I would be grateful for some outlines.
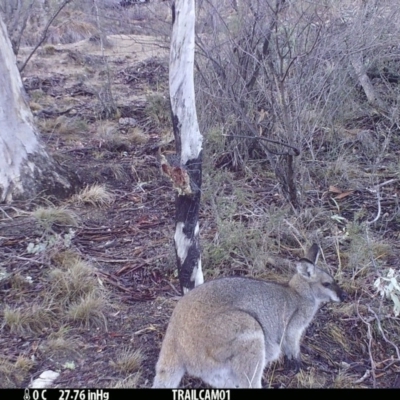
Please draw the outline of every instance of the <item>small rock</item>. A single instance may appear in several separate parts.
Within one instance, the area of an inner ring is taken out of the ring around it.
[[[49,370],[42,372],[42,374],[38,378],[33,381],[30,387],[35,389],[39,389],[46,388],[50,386],[51,386],[54,381],[60,374],[57,372]]]
[[[133,126],[133,127],[137,125],[137,121],[133,118],[120,118],[119,121],[119,125],[124,126]]]

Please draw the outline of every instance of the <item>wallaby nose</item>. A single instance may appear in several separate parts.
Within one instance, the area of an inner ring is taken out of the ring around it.
[[[348,297],[347,293],[341,289],[339,287],[339,293],[338,291],[339,299],[342,301],[346,301]]]

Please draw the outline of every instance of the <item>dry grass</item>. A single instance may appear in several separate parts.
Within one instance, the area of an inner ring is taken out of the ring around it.
[[[326,378],[314,368],[310,368],[308,371],[300,370],[299,373],[295,375],[295,383],[294,387],[305,388],[324,388],[326,385]]]
[[[19,355],[15,363],[15,369],[25,373],[29,372],[31,370],[35,364],[35,362],[30,358],[20,355]]]
[[[76,213],[71,210],[64,207],[50,207],[46,208],[40,207],[32,212],[32,216],[46,229],[50,229],[53,224],[58,224],[60,225],[77,227],[79,222],[79,218]]]
[[[118,381],[113,387],[113,388],[118,389],[127,389],[138,388],[139,386],[139,382],[141,378],[141,374],[142,373],[138,372],[134,374],[134,375],[124,379]]]
[[[56,299],[57,303],[63,307],[67,320],[77,322],[86,327],[95,326],[105,328],[107,327],[107,320],[105,314],[108,307],[108,303],[105,297],[104,287],[95,275],[95,271],[91,265],[81,259],[77,256],[70,257],[68,252],[57,257],[60,267],[52,270],[49,274],[52,298]]]
[[[71,249],[65,249],[63,250],[51,255],[51,259],[55,266],[65,269],[72,267],[76,264],[85,263],[77,252]],[[87,269],[91,269],[90,265],[86,264]]]
[[[139,127],[133,127],[128,130],[126,134],[126,137],[129,142],[135,145],[141,145],[147,143],[149,139],[149,136],[145,134],[143,130]]]
[[[91,186],[88,186],[84,189],[78,194],[73,197],[72,201],[77,202],[75,203],[80,204],[91,205],[97,207],[102,207],[111,205],[115,201],[115,196],[106,189],[105,185],[95,184]]]
[[[55,134],[56,133],[65,136],[70,135],[74,135],[74,137],[78,137],[88,131],[89,127],[86,121],[76,117],[60,116],[55,119],[39,119],[39,126],[42,132]],[[38,104],[42,105],[42,101],[39,104]]]
[[[116,181],[123,181],[127,179],[128,177],[128,175],[123,166],[124,165],[112,163],[109,166],[110,169]]]
[[[85,16],[83,13],[75,12],[64,9],[57,20],[56,24],[49,29],[49,33],[47,37],[47,42],[52,44],[67,43],[73,43],[90,37],[98,31],[95,25],[89,22],[85,21]]]
[[[107,319],[105,313],[108,307],[108,303],[104,296],[94,293],[90,293],[83,296],[75,302],[70,304],[68,308],[67,314],[70,320],[78,323],[87,328],[95,326],[107,329]]]
[[[145,134],[141,128],[136,126],[134,127],[121,127],[116,123],[112,121],[105,121],[98,127],[95,139],[98,143],[98,147],[107,149],[111,151],[127,151],[131,149],[131,147],[147,143],[149,136]]]
[[[40,342],[39,350],[42,354],[52,358],[54,362],[58,362],[66,368],[73,363],[73,358],[79,354],[79,348],[83,345],[71,336],[71,331],[75,329],[95,327],[102,329],[107,329],[107,311],[110,303],[106,300],[106,290],[95,275],[94,270],[90,265],[82,260],[77,254],[69,250],[52,256],[52,260],[58,267],[48,271],[47,280],[44,274],[40,283],[41,290],[37,292],[35,299],[29,303],[21,302],[17,305],[6,304],[1,309],[2,324],[1,329],[8,333],[22,336],[31,335],[43,335],[47,337]],[[7,363],[5,359],[0,359],[0,378],[6,387],[17,386],[26,378],[26,374],[34,365],[32,360],[20,354],[15,364]],[[17,283],[12,286],[12,291],[21,291],[26,292],[23,285],[37,289],[38,282],[34,280],[30,283],[25,283],[23,277],[19,276]],[[16,298],[20,297],[18,293],[14,293]]]
[[[346,336],[346,332],[344,332],[341,326],[336,322],[329,322],[324,328],[324,332],[326,332],[327,336],[333,340],[333,341],[339,345],[339,347],[345,351],[349,351],[349,344],[348,340]]]
[[[35,366],[35,362],[31,359],[21,355],[19,355],[14,363],[12,362],[4,356],[0,356],[0,388],[17,388],[21,383],[27,379],[29,375],[29,371]]]
[[[28,287],[32,284],[32,280],[33,279],[28,276],[25,277],[20,274],[16,274],[12,275],[9,280],[10,285],[13,290],[20,291],[27,288]]]
[[[357,381],[360,377],[349,373],[345,371],[347,370],[340,370],[333,382],[330,386],[332,388],[360,388],[364,387],[365,388],[367,386],[364,386],[360,383],[356,383]]]
[[[24,334],[31,333],[42,333],[51,328],[52,324],[56,321],[57,316],[54,309],[50,308],[44,304],[34,304],[21,307],[5,305],[3,312],[3,319],[2,328],[6,328],[12,333]]]
[[[115,361],[111,361],[111,365],[117,370],[126,374],[130,374],[136,372],[140,370],[142,363],[145,357],[141,349],[136,349],[136,350],[129,348],[125,348],[117,353],[117,358]]]
[[[63,359],[70,358],[79,354],[79,347],[80,343],[76,340],[68,338],[58,338],[56,339],[49,339],[45,341],[40,346],[40,350],[42,354],[48,357],[55,359]]]
[[[49,276],[51,284],[51,290],[52,296],[56,299],[59,304],[67,305],[78,300],[83,296],[87,294],[99,293],[103,289],[99,287],[99,283],[94,275],[94,269],[85,261],[78,259],[72,261],[64,260],[64,265],[60,268],[55,268],[49,272]]]
[[[167,96],[156,94],[152,94],[147,97],[146,102],[145,112],[152,124],[158,128],[169,127],[171,126],[170,118],[170,109],[169,100]]]

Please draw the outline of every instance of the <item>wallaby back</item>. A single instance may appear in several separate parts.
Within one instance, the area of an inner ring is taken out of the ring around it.
[[[236,277],[218,279],[202,284],[186,294],[178,303],[173,313],[165,336],[156,369],[156,376],[152,387],[177,387],[185,372],[200,378],[209,385],[216,387],[261,387],[262,374],[266,364],[278,359],[282,353],[295,362],[299,367],[301,361],[300,354],[300,343],[302,335],[321,304],[329,301],[340,302],[344,294],[330,275],[314,265],[318,254],[318,245],[313,245],[307,253],[307,258],[301,259],[297,264],[297,272],[287,285],[247,278]]]

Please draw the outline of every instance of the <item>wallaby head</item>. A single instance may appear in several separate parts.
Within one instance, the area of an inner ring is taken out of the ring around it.
[[[152,387],[178,387],[184,372],[200,378],[208,384],[215,387],[261,387],[262,374],[266,365],[284,355],[290,360],[294,361],[297,367],[301,365],[300,348],[301,337],[321,304],[330,301],[339,303],[345,295],[329,274],[315,266],[318,256],[318,246],[314,244],[297,264],[297,271],[287,285],[253,279],[236,277],[218,279],[202,284],[183,296],[178,303],[171,317],[156,367],[156,376]]]
[[[315,265],[317,261],[319,253],[319,249],[317,245],[313,244],[306,254],[305,258],[300,259],[296,266],[297,268],[297,273],[292,278],[289,283],[289,286],[301,296],[305,298],[313,298],[318,304],[326,302],[340,302],[344,300],[344,293],[334,280],[332,276]]]

